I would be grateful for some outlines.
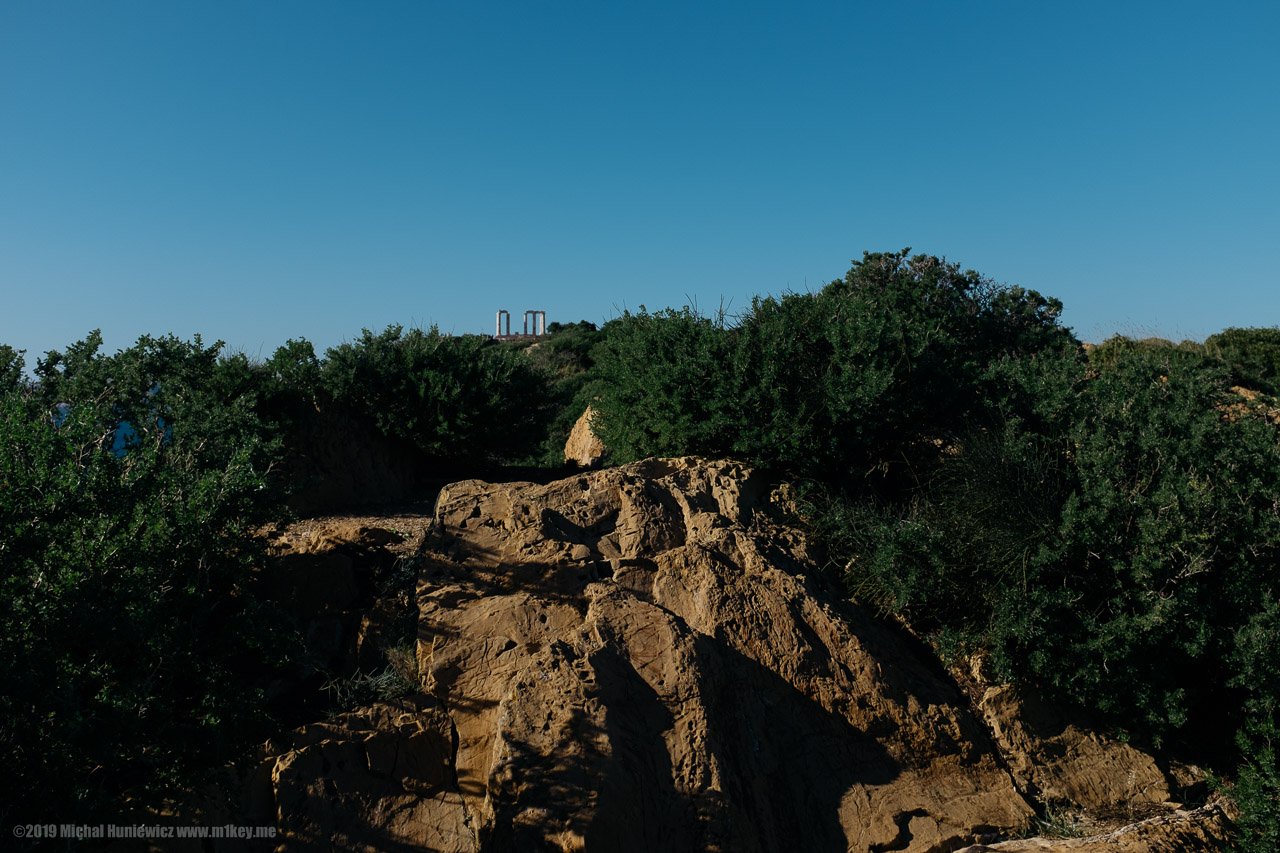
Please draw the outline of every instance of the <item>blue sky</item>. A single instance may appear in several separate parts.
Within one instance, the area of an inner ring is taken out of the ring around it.
[[[147,333],[201,334],[257,356],[301,335],[321,349],[393,323],[487,333],[496,310],[546,309],[549,321],[605,320],[627,307],[747,305],[752,295],[815,288],[842,275],[862,252],[911,247],[1064,300],[1066,321],[1086,341],[1119,332],[1201,338],[1224,327],[1280,324],[1280,2],[911,2],[772,4],[717,2],[170,2],[6,0],[0,17],[0,341],[38,354],[102,329],[110,352]]]

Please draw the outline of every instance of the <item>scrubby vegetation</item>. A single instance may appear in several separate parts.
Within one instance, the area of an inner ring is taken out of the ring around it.
[[[280,441],[254,411],[254,399],[215,346],[146,337],[117,356],[102,356],[97,334],[38,362],[35,383],[23,381],[21,355],[8,351],[10,369],[0,396],[0,657],[0,740],[9,763],[0,799],[11,818],[78,821],[126,815],[125,799],[138,806],[152,805],[180,781],[189,781],[235,752],[241,743],[270,732],[263,688],[269,677],[285,668],[297,648],[287,624],[273,608],[245,593],[244,582],[258,554],[248,533],[274,513],[270,474]]]
[[[540,430],[547,414],[543,391],[546,382],[529,361],[508,347],[493,346],[482,336],[447,337],[432,329],[426,332],[394,326],[377,336],[365,330],[359,340],[330,349],[319,373],[319,391],[373,421],[383,434],[403,437],[431,455],[454,458],[504,457],[524,453],[541,437]]]
[[[1079,346],[1056,322],[1062,304],[1017,288],[1004,288],[929,256],[908,257],[905,253],[870,255],[820,292],[756,299],[747,313],[730,324],[724,317],[704,318],[689,310],[628,314],[613,323],[597,357],[601,385],[599,432],[622,460],[666,453],[734,454],[842,486],[872,476],[877,467],[896,470],[917,454],[913,445],[952,432],[980,402],[977,383],[981,371],[999,357]]]
[[[22,352],[0,349],[0,678],[0,742],[10,759],[0,809],[25,821],[122,819],[193,783],[275,730],[267,687],[304,664],[302,643],[290,618],[254,593],[252,573],[264,557],[255,529],[286,514],[283,500],[294,485],[283,462],[327,418],[363,419],[375,432],[403,439],[429,457],[487,461],[534,452],[550,413],[539,397],[549,380],[518,352],[479,337],[449,338],[434,331],[392,329],[332,349],[320,360],[307,341],[290,341],[265,363],[220,353],[222,346],[147,337],[113,357],[101,354],[98,334],[39,360],[29,381]]]
[[[689,310],[624,315],[597,352],[599,430],[621,459],[676,453],[730,454],[791,471],[808,479],[808,522],[826,545],[830,564],[856,599],[903,619],[947,657],[988,655],[1000,676],[1036,687],[1051,699],[1088,709],[1156,745],[1175,743],[1216,764],[1242,761],[1237,797],[1245,809],[1244,842],[1250,850],[1274,849],[1279,796],[1273,739],[1279,692],[1280,447],[1272,402],[1237,390],[1270,392],[1276,377],[1276,329],[1229,330],[1200,344],[1117,338],[1087,352],[1058,320],[1061,303],[1017,287],[1002,287],[940,260],[903,253],[869,254],[820,292],[757,300],[742,318],[703,317]]]
[[[1060,322],[1061,302],[906,250],[868,255],[819,292],[759,298],[740,316],[705,316],[690,308],[626,313],[606,324],[552,325],[545,340],[512,344],[392,326],[317,355],[309,341],[291,341],[262,363],[193,342],[147,338],[117,356],[102,356],[97,336],[40,360],[30,381],[21,354],[0,346],[0,557],[2,568],[0,740],[17,765],[4,784],[10,809],[74,802],[86,814],[160,796],[271,729],[265,684],[297,662],[298,644],[287,619],[254,597],[247,576],[260,556],[251,531],[283,513],[282,501],[301,480],[289,461],[329,419],[345,418],[443,465],[560,465],[564,437],[589,402],[616,461],[666,454],[730,455],[790,473],[802,483],[804,517],[850,596],[910,625],[946,658],[983,654],[1001,675],[1102,715],[1138,738],[1195,753],[1233,781],[1245,848],[1260,851],[1280,842],[1280,773],[1275,752],[1280,671],[1280,452],[1275,395],[1280,388],[1280,329],[1229,329],[1200,343],[1116,338],[1087,349]]]

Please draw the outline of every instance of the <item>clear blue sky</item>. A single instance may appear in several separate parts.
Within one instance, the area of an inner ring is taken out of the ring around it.
[[[392,323],[487,333],[497,309],[545,308],[551,321],[603,320],[625,307],[748,305],[751,295],[821,287],[867,250],[915,248],[1064,300],[1066,321],[1087,341],[1120,332],[1199,338],[1227,326],[1280,324],[1280,2],[929,2],[783,3],[529,0],[525,2],[254,2],[5,0],[0,18],[0,340],[38,355],[102,328],[110,352],[146,333],[200,334],[257,355],[301,335],[323,348]]]

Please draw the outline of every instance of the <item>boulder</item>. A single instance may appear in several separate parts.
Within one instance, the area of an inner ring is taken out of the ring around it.
[[[276,824],[278,851],[341,849],[700,851],[844,850],[855,851],[1110,850],[1140,852],[1225,849],[1231,821],[1219,805],[1187,812],[1168,800],[1171,786],[1150,757],[1007,686],[992,685],[981,661],[960,674],[976,708],[917,641],[844,600],[814,567],[803,535],[786,524],[787,491],[760,472],[734,462],[659,458],[543,484],[462,481],[441,490],[427,538],[413,563],[418,572],[412,599],[419,694],[336,715],[268,746],[252,769],[242,824]],[[377,555],[383,532],[318,525],[303,538],[278,537],[280,600],[320,619],[366,612],[354,642],[381,649],[400,602],[358,605],[347,578],[364,585],[360,559],[346,572],[334,556]],[[1057,807],[1154,818],[1093,838],[996,840],[1025,834],[1037,819],[1026,796]],[[312,603],[307,581],[333,576],[335,601]]]
[[[602,442],[592,429],[590,422],[594,414],[592,407],[588,406],[573,427],[565,446],[564,453],[566,464],[574,464],[582,468],[593,468],[598,466],[607,454],[607,450]]]

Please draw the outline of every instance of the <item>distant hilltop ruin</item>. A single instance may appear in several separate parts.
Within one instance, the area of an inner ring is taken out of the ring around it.
[[[528,310],[524,312],[523,333],[511,334],[510,323],[510,314],[506,309],[501,309],[496,312],[496,325],[494,339],[500,341],[532,340],[546,335],[546,312],[542,310]],[[530,332],[530,320],[531,316],[533,320],[533,330]]]

